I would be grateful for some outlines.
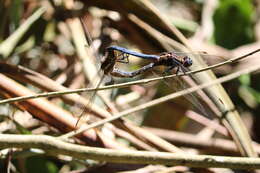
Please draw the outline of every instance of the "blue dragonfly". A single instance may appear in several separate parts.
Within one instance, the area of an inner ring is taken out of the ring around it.
[[[175,73],[178,74],[180,70],[185,74],[193,64],[193,62],[190,56],[200,56],[206,58],[215,56],[217,58],[227,60],[223,57],[208,54],[204,52],[202,53],[194,53],[172,52],[164,52],[160,54],[156,55],[152,54],[146,54],[133,51],[122,47],[116,46],[111,46],[106,48],[106,59],[102,63],[101,68],[105,73],[115,77],[128,78],[132,78],[145,73],[146,72],[151,70],[154,71],[155,67],[162,66],[167,68],[163,73],[158,75],[165,75],[169,73],[174,69],[176,69]],[[205,93],[201,91],[197,91],[199,92],[191,94],[185,96],[187,100],[191,102],[195,107],[198,112],[205,116],[209,118],[213,118],[214,111],[204,107],[201,101],[206,102],[207,105],[211,101]],[[136,57],[141,58],[148,61],[149,63],[134,71],[128,72],[122,70],[115,67],[116,62],[129,63],[129,55]],[[180,77],[176,77],[169,79],[164,79],[166,84],[171,88],[172,88],[176,91],[185,89],[189,87]],[[257,50],[240,57],[246,57],[252,55],[260,50]],[[189,74],[190,79],[189,82],[196,84],[193,80],[193,75]]]
[[[103,71],[103,76],[102,74],[101,79],[96,86],[97,88],[101,85],[104,75],[108,75],[116,77],[127,78],[132,78],[144,73],[158,66],[162,66],[167,67],[166,71],[164,72],[170,72],[172,69],[177,68],[176,73],[177,73],[181,70],[184,72],[189,71],[186,69],[192,65],[192,59],[187,56],[182,57],[182,58],[173,52],[167,52],[159,54],[160,55],[147,54],[136,52],[122,47],[116,46],[111,46],[106,48],[103,63],[102,61],[100,70]],[[129,55],[131,55],[148,61],[149,63],[146,65],[134,71],[130,72],[125,71],[120,69],[116,67],[116,63],[129,63]],[[90,97],[89,101],[90,103],[95,96],[97,92],[93,92],[92,96]],[[79,119],[84,115],[85,109],[85,107],[83,111],[80,115]]]
[[[101,69],[112,76],[124,78],[132,78],[145,73],[152,70],[154,73],[154,67],[161,66],[166,67],[166,70],[164,70],[163,74],[159,74],[160,75],[165,75],[169,73],[174,69],[176,69],[175,74],[179,73],[180,69],[184,73],[190,70],[188,69],[193,63],[192,59],[184,53],[174,52],[164,52],[158,55],[150,54],[145,54],[133,51],[122,47],[116,46],[111,46],[106,49],[106,58],[101,65]],[[115,67],[115,63],[111,63],[116,60],[124,61],[124,63],[128,63],[129,55],[144,59],[149,61],[150,63],[134,71],[128,72],[119,69]],[[181,90],[188,88],[188,86],[180,77],[176,77],[173,79],[165,79],[164,82],[168,86],[176,91]],[[208,117],[212,117],[211,112],[205,110],[195,94],[190,94],[187,96],[185,96],[197,109],[200,113]],[[209,54],[199,54],[203,56]]]
[[[171,72],[175,68],[177,74],[180,70],[185,73],[185,72],[189,71],[188,69],[193,63],[191,58],[187,55],[181,56],[174,52],[165,52],[157,55],[151,54],[146,54],[137,52],[118,46],[110,46],[105,49],[105,55],[101,63],[99,72],[101,71],[103,72],[100,79],[99,83],[94,87],[98,88],[101,84],[103,82],[104,76],[111,76],[123,78],[132,78],[145,73],[146,72],[153,69],[158,66],[166,67],[164,74]],[[122,63],[126,64],[129,63],[129,57],[132,56],[146,60],[148,64],[134,71],[129,72],[120,69],[116,67],[116,63]],[[92,93],[89,99],[89,103],[83,109],[76,124],[76,127],[81,118],[85,113],[88,106],[88,110],[91,110],[90,105],[96,95],[96,91]],[[81,18],[81,22],[84,28],[85,33],[88,43],[91,44],[92,42],[88,33],[85,24]],[[199,107],[199,109],[203,109],[202,106],[198,106],[198,102],[193,95],[193,98],[191,102],[197,107]],[[181,80],[177,80],[180,85],[178,85],[179,89],[183,89],[187,88]],[[173,86],[166,82],[169,87]],[[175,79],[174,83],[177,81]],[[205,111],[204,112],[205,115]]]
[[[145,54],[137,52],[132,51],[122,47],[116,46],[111,46],[107,48],[106,49],[106,53],[107,55],[101,66],[101,69],[106,73],[104,74],[109,73],[113,76],[120,77],[130,77],[128,78],[134,77],[147,71],[157,66],[163,66],[168,67],[166,71],[164,72],[168,72],[175,68],[177,68],[176,74],[177,73],[178,73],[180,69],[184,72],[186,72],[188,67],[192,66],[192,60],[190,57],[186,56],[182,57],[182,58],[173,52],[168,52],[162,53],[158,55],[149,54]],[[128,63],[129,61],[128,59],[129,55],[130,55],[141,58],[149,61],[152,62],[148,64],[135,71],[129,72],[123,71],[115,67],[115,61],[120,62]],[[121,58],[116,58],[115,50],[116,51],[122,52],[119,54]]]

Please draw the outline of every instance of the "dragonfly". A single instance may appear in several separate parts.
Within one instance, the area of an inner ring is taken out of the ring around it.
[[[165,52],[158,55],[149,54],[145,54],[137,52],[132,51],[122,47],[116,46],[111,46],[107,48],[106,49],[107,55],[108,55],[106,60],[102,63],[101,68],[105,71],[109,71],[106,69],[110,69],[109,72],[112,76],[119,77],[127,77],[129,78],[134,77],[143,73],[157,66],[163,66],[168,67],[165,71],[165,73],[170,72],[172,69],[177,68],[176,73],[180,72],[180,68],[183,72],[186,72],[188,67],[190,67],[193,63],[193,62],[191,58],[187,56],[181,57],[173,52]],[[115,51],[120,51],[123,59],[127,59],[126,63],[130,61],[128,59],[129,55],[130,55],[144,59],[151,61],[149,64],[144,66],[137,70],[130,72],[123,71],[119,69],[114,66],[115,63],[111,62],[111,60],[116,59],[115,56]]]
[[[98,88],[102,82],[104,76],[105,75],[110,75],[115,77],[128,78],[132,78],[152,69],[157,66],[162,66],[167,67],[166,71],[164,72],[168,72],[175,68],[177,68],[176,73],[180,72],[180,68],[183,72],[187,71],[186,68],[190,67],[192,64],[192,60],[190,57],[186,56],[182,57],[182,58],[173,52],[167,52],[159,54],[160,55],[146,54],[137,52],[118,46],[110,46],[106,48],[103,63],[102,61],[100,70],[102,70],[104,74],[104,75],[102,75],[100,80],[97,85],[96,88]],[[129,55],[144,59],[149,61],[150,63],[134,71],[129,72],[127,71],[122,70],[116,67],[116,63],[129,63]],[[89,100],[90,103],[95,96],[96,92],[95,91]],[[85,111],[84,109],[79,118],[78,122],[83,115],[84,115]],[[76,126],[79,123],[77,122]]]
[[[107,48],[106,47],[107,59],[102,63],[101,67],[108,67],[110,68],[109,73],[112,76],[124,78],[132,78],[144,73],[155,68],[155,67],[160,66],[166,67],[166,70],[162,73],[165,75],[172,71],[172,70],[176,68],[175,74],[178,74],[180,70],[185,74],[190,69],[188,69],[193,63],[192,59],[184,53],[180,54],[185,56],[180,56],[179,53],[171,52],[164,52],[158,55],[150,54],[146,54],[137,52],[118,46],[111,46]],[[127,59],[127,63],[129,62],[128,57],[130,55],[144,59],[151,62],[136,70],[131,72],[127,72],[119,69],[114,66],[114,63],[110,61],[116,60],[117,53],[114,52],[120,52],[119,55],[121,56],[120,60]],[[181,79],[175,78],[177,79],[165,79],[164,81],[170,88],[174,88],[176,90],[180,90],[185,89],[188,87]],[[209,112],[205,110],[196,97],[195,94],[189,94],[188,96],[184,96],[198,109],[199,112],[208,117]],[[102,69],[106,72],[106,68]],[[203,55],[205,54],[200,54]]]
[[[106,48],[105,51],[105,55],[101,63],[100,71],[104,72],[101,76],[100,80],[96,86],[97,89],[101,84],[105,76],[110,76],[124,78],[132,78],[145,73],[146,72],[153,69],[158,66],[162,66],[167,67],[165,74],[176,68],[176,74],[181,70],[183,73],[187,72],[189,67],[193,64],[192,59],[188,56],[180,56],[174,52],[164,52],[158,55],[152,54],[146,54],[138,52],[133,51],[123,47],[113,45]],[[129,64],[129,55],[143,59],[149,62],[149,63],[134,71],[128,72],[117,68],[116,63],[122,63]],[[88,105],[84,107],[84,108],[77,121],[76,126],[80,120],[87,110],[91,110],[90,105],[93,100],[95,96],[97,91],[94,91],[89,99]],[[87,33],[87,28],[85,24],[81,18],[81,23],[82,23],[87,40],[90,46],[92,41],[88,32]]]

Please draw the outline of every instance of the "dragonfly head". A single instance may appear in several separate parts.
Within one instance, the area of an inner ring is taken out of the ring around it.
[[[183,58],[183,66],[186,67],[190,67],[193,63],[192,59],[190,57],[186,56]]]

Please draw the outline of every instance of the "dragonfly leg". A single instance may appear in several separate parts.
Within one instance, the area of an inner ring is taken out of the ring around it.
[[[186,67],[180,66],[181,69],[184,75],[186,75],[187,69],[184,68]],[[176,74],[177,74],[177,73],[176,72]]]
[[[172,66],[171,66],[166,69],[163,73],[165,75],[169,74],[172,69],[176,67],[176,65]],[[177,74],[179,70],[179,66],[177,66],[177,69],[176,74]]]
[[[176,74],[178,74],[180,70],[180,66],[178,66],[176,72]]]
[[[122,53],[117,57],[122,57],[120,58],[115,61],[122,63],[127,63],[125,64],[129,63],[129,55],[130,54]]]
[[[126,62],[129,63],[129,54],[127,54],[126,57]]]
[[[187,71],[186,71],[185,67],[184,69],[183,66],[178,66],[176,71],[176,75],[180,72],[180,68],[184,75],[185,75]]]

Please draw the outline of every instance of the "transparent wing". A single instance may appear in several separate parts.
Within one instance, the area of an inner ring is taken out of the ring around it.
[[[204,102],[208,99],[209,99],[206,94],[202,91],[198,91],[198,92],[193,93],[183,96],[192,104],[195,109],[195,111],[202,115],[203,115],[208,118],[213,118],[213,114],[210,110],[206,108]],[[190,75],[186,76],[179,76],[172,78],[168,78],[163,80],[164,83],[175,92],[187,89],[188,88],[194,86],[196,86],[196,83],[192,80],[192,76]],[[189,69],[183,66],[176,61],[176,63],[178,63],[180,67],[180,70],[185,73],[189,71]],[[172,73],[176,73],[175,69],[170,72]],[[158,75],[162,75],[157,72],[155,72],[157,76]]]
[[[184,96],[193,106],[195,108],[196,112],[200,113],[200,114],[205,116],[208,118],[212,118],[212,112],[205,108],[205,106],[203,103],[203,99],[205,102],[205,98],[208,97],[201,91],[197,91],[199,92],[189,94]],[[190,87],[195,86],[196,86],[195,82],[188,76],[181,76],[183,77],[170,78],[172,79],[167,79],[163,82],[167,83],[168,86],[173,88],[175,91],[179,91],[184,90]]]
[[[229,58],[222,56],[209,54],[205,52],[173,52],[177,55],[182,58],[182,57],[189,56],[187,57],[192,57],[196,58],[197,57],[201,57],[198,59],[202,59],[204,64],[205,62],[207,65],[211,65],[222,62],[223,61],[225,61],[229,59]]]
[[[83,29],[86,40],[84,43],[85,45],[84,44],[85,51],[87,56],[83,58],[84,73],[88,79],[89,83],[87,87],[89,88],[92,87],[98,88],[102,83],[104,76],[104,75],[100,69],[101,64],[99,56],[97,52],[94,48],[92,43],[93,43],[89,33],[86,25],[82,18],[80,18],[81,24],[83,27]],[[91,114],[92,105],[95,99],[97,92],[98,91],[95,91],[91,93],[88,93],[86,97],[88,98],[87,104],[83,105],[75,104],[74,111],[73,109],[73,114],[79,117],[77,122],[74,126],[78,126],[78,124],[81,119],[87,112]]]
[[[199,56],[203,58],[204,60],[213,59],[226,60],[229,59],[223,56],[209,54],[206,52],[176,52],[174,51],[175,54],[179,56]]]

